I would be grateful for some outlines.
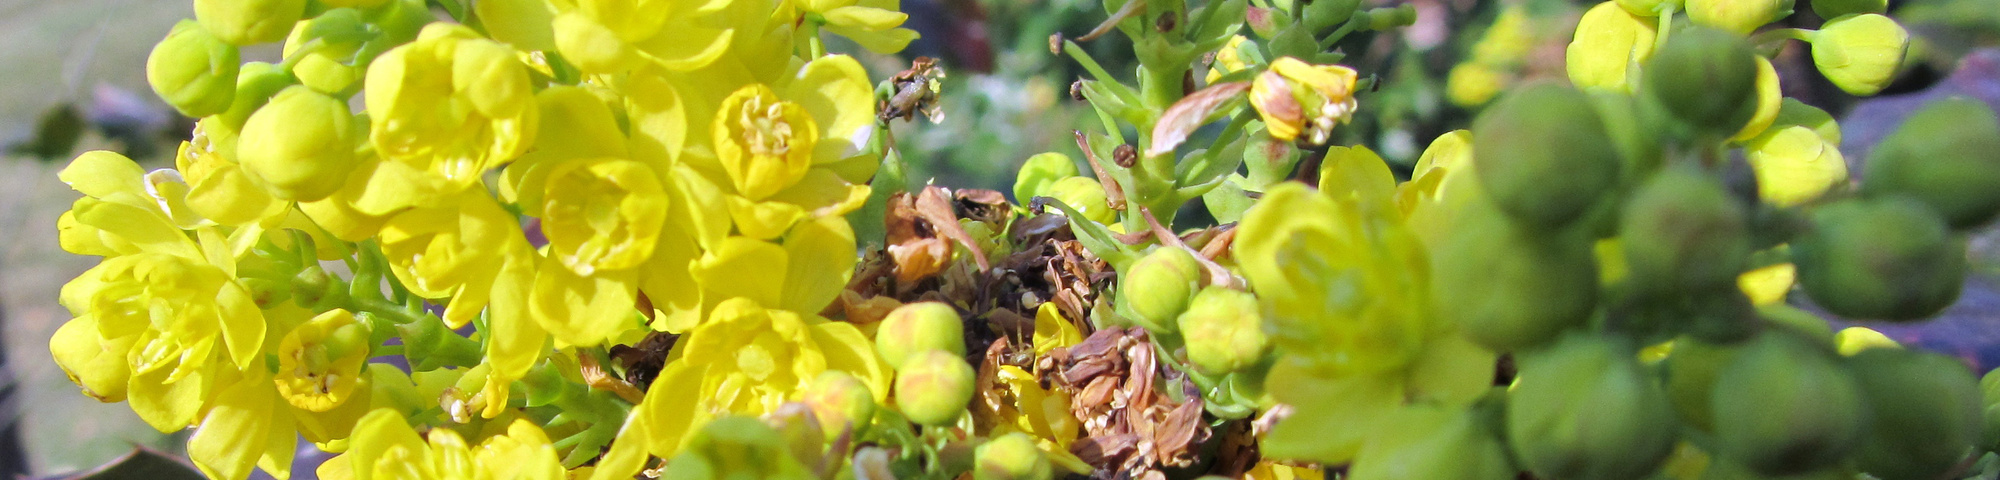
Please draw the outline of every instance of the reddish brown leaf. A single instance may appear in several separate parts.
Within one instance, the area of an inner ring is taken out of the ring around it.
[[[1214,115],[1231,107],[1252,84],[1247,81],[1215,84],[1182,98],[1169,108],[1155,124],[1152,134],[1152,140],[1145,153],[1149,157],[1171,154],[1194,131],[1211,120]]]

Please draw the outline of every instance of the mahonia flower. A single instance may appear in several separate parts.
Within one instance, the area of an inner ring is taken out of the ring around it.
[[[240,369],[256,364],[264,347],[265,322],[247,288],[233,278],[234,262],[211,263],[211,258],[227,258],[218,245],[199,245],[173,223],[146,186],[145,175],[133,161],[109,152],[90,152],[80,156],[58,176],[85,195],[66,216],[63,245],[75,253],[107,255],[107,259],[64,286],[60,301],[76,318],[64,325],[50,342],[58,363],[87,393],[104,401],[127,399],[144,420],[162,431],[180,430],[196,419],[219,370]]]
[[[909,16],[900,12],[897,0],[802,0],[796,4],[805,14],[805,18],[822,22],[821,28],[848,38],[873,52],[884,54],[893,54],[902,50],[912,41],[919,38],[918,32],[907,28],[899,28]]]
[[[733,190],[726,203],[738,230],[752,238],[767,239],[783,233],[791,224],[801,219],[843,215],[857,208],[867,199],[868,187],[851,183],[865,181],[870,172],[856,172],[842,167],[861,155],[873,134],[874,108],[864,69],[848,56],[827,56],[809,62],[780,90],[764,84],[747,84],[724,98],[710,123],[715,166]]]
[[[367,197],[356,205],[363,213],[382,214],[410,206],[430,204],[480,182],[483,172],[519,157],[533,142],[538,114],[527,70],[511,47],[482,37],[467,27],[445,23],[434,23],[424,28],[415,41],[391,50],[375,60],[368,70],[364,95],[371,122],[370,139],[384,160],[375,175],[390,183],[383,186],[384,195]]]
[[[360,382],[370,345],[368,324],[357,320],[352,313],[342,309],[334,309],[313,318],[285,335],[276,353],[279,364],[275,379],[278,391],[292,406],[314,412],[323,412],[345,404]]]
[[[1566,50],[1567,73],[1571,83],[1584,90],[1601,89],[1609,91],[1630,93],[1638,75],[1633,66],[1642,64],[1652,56],[1658,26],[1652,19],[1634,15],[1614,2],[1607,0],[1588,10],[1579,21],[1574,38]]]
[[[560,11],[553,19],[553,40],[560,52],[588,73],[617,73],[647,64],[683,71],[703,67],[719,58],[728,48],[732,38],[738,34],[737,29],[716,26],[727,18],[726,10],[757,2],[698,2],[687,0],[579,0],[572,2],[554,2]]]
[[[1290,142],[1304,134],[1304,142],[1311,145],[1324,145],[1335,126],[1350,121],[1357,104],[1353,97],[1357,74],[1353,69],[1338,65],[1312,65],[1291,57],[1281,57],[1271,63],[1270,69],[1255,78],[1249,99],[1258,112],[1272,138]]]
[[[739,236],[728,237],[706,252],[691,267],[694,280],[708,297],[725,299],[742,297],[768,307],[803,312],[817,312],[829,305],[843,291],[857,260],[853,253],[857,247],[852,228],[841,217],[825,217],[798,224],[778,243]]]
[[[871,341],[853,325],[787,310],[767,309],[744,297],[723,301],[713,309],[708,320],[680,339],[660,375],[635,410],[595,474],[600,478],[628,478],[648,453],[669,459],[683,450],[685,443],[710,422],[725,415],[761,416],[775,411],[785,403],[800,401],[813,381],[828,369],[848,372],[868,385],[878,405],[886,401],[891,373],[876,355]]]
[[[326,462],[319,469],[319,478],[444,480],[449,479],[496,479],[555,480],[567,477],[553,444],[543,430],[527,419],[518,418],[506,424],[505,430],[482,438],[475,446],[451,429],[435,428],[420,437],[401,414],[391,409],[377,409],[361,418],[355,427],[347,452]]]

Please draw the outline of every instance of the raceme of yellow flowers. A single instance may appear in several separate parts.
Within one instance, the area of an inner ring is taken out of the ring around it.
[[[321,473],[367,478],[557,478],[604,447],[620,429],[645,432],[617,441],[670,457],[712,414],[765,414],[801,395],[824,372],[848,372],[883,402],[890,379],[859,329],[817,316],[851,277],[857,245],[843,215],[859,207],[881,157],[873,84],[853,57],[825,54],[821,31],[894,53],[916,37],[892,0],[488,0],[435,12],[421,0],[197,0],[195,19],[178,24],[147,61],[148,79],[163,99],[199,122],[172,167],[149,171],[115,153],[86,152],[60,173],[83,196],[61,219],[62,247],[105,260],[63,288],[62,303],[75,315],[50,342],[57,361],[87,395],[125,403],[163,433],[194,427],[187,451],[201,470],[215,478],[245,478],[253,467],[286,479],[298,435],[340,455]],[[653,330],[679,334],[686,345],[652,392],[673,392],[675,399],[630,405],[578,398],[522,398],[522,382],[541,364],[578,364],[577,348],[633,343]],[[283,41],[282,63],[239,62],[239,48]],[[527,407],[552,402],[569,405],[556,421]],[[405,356],[414,374],[370,358]]]

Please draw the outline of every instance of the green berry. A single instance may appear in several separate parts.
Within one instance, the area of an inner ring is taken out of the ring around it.
[[[1099,223],[1112,223],[1116,218],[1116,214],[1110,208],[1105,188],[1093,178],[1080,176],[1074,176],[1055,180],[1042,195],[1054,198],[1079,211],[1086,219]]]
[[[1219,374],[1237,371],[1258,362],[1269,348],[1269,339],[1263,328],[1257,297],[1247,292],[1211,285],[1197,293],[1186,311],[1178,317],[1177,322],[1184,337],[1190,340],[1186,344],[1188,358],[1203,372]]]
[[[1849,200],[1821,207],[1814,215],[1814,227],[1791,245],[1799,280],[1814,301],[1836,315],[1854,318],[1906,321],[1932,317],[1957,300],[1966,272],[1965,244],[1961,238],[1953,234],[1939,216],[1919,202],[1902,197],[1874,199]]]
[[[941,350],[927,350],[911,356],[908,363],[899,371],[895,382],[894,397],[899,409],[908,419],[922,425],[939,426],[950,424],[966,411],[974,392],[975,373],[961,355]]]
[[[1745,268],[1751,250],[1744,210],[1725,190],[1716,178],[1695,168],[1669,168],[1654,175],[1635,192],[1624,207],[1619,232],[1631,281],[1646,293],[1690,293],[1733,287],[1738,276]]]
[[[1685,125],[1718,138],[1724,138],[1738,134],[1758,111],[1757,74],[1759,67],[1749,44],[1740,36],[1714,29],[1695,27],[1675,32],[1646,66],[1644,89],[1656,103]]]
[[[1507,439],[1522,464],[1540,478],[1585,479],[1620,479],[1643,478],[1658,468],[1677,443],[1677,427],[1673,410],[1664,392],[1637,363],[1636,353],[1616,340],[1587,335],[1571,335],[1554,344],[1550,349],[1520,357],[1520,370],[1505,407]]]
[[[802,400],[812,410],[830,442],[843,431],[858,435],[866,431],[872,422],[876,406],[872,390],[858,378],[844,371],[828,370],[815,379],[807,389]]]
[[[1019,168],[1013,190],[1017,203],[1026,204],[1033,198],[1039,196],[1048,196],[1051,186],[1061,179],[1079,176],[1079,171],[1074,162],[1069,156],[1058,152],[1046,152],[1029,157]]]
[[[1575,222],[1616,184],[1622,161],[1589,97],[1571,87],[1543,83],[1523,88],[1501,99],[1481,114],[1473,125],[1473,142],[1478,161],[1474,163],[1475,174],[1495,204],[1508,215],[1539,229],[1556,229]]]
[[[1464,230],[1443,241],[1434,256],[1432,274],[1433,300],[1441,317],[1456,323],[1469,338],[1489,349],[1502,352],[1520,350],[1553,340],[1561,331],[1583,324],[1594,311],[1598,289],[1598,270],[1590,242],[1579,234],[1542,236],[1491,215],[1474,215]]]
[[[1939,478],[1965,457],[1979,439],[1982,419],[1981,391],[1977,382],[1963,363],[1953,358],[1933,353],[1910,350],[1877,348],[1862,351],[1847,360],[1873,411],[1867,439],[1855,456],[1856,465],[1861,470],[1884,480]]]
[[[1867,160],[1861,189],[1867,195],[1905,195],[1919,200],[1940,214],[1955,229],[1970,229],[1990,222],[2000,210],[2000,122],[1991,108],[1982,101],[1963,97],[1951,97],[1935,101],[1916,112],[1873,150]]]
[[[1665,360],[1666,376],[1665,387],[1674,408],[1683,422],[1705,432],[1713,432],[1714,419],[1712,394],[1716,379],[1727,364],[1739,350],[1741,346],[1716,344],[1689,337],[1680,337],[1674,341],[1671,352]]]
[[[1731,459],[1763,475],[1789,475],[1816,471],[1848,457],[1863,441],[1868,413],[1862,391],[1850,374],[1835,360],[1829,346],[1810,343],[1796,335],[1770,330],[1743,346],[1716,379],[1711,395],[1717,456]]]
[[[877,330],[875,339],[877,350],[886,364],[895,369],[901,370],[909,357],[928,350],[940,350],[961,356],[965,354],[963,323],[957,311],[949,305],[939,302],[928,301],[907,304],[893,310],[882,322]]]
[[[1053,477],[1051,462],[1028,434],[1013,432],[990,440],[976,448],[974,455],[975,468],[972,473],[975,480],[1047,480]]]
[[[1161,247],[1155,249],[1130,266],[1121,276],[1120,296],[1138,324],[1152,332],[1171,334],[1177,331],[1176,318],[1186,309],[1202,278],[1203,267],[1186,249],[1175,247]]]

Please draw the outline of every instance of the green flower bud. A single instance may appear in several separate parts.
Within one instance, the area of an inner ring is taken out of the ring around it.
[[[242,46],[274,42],[284,39],[305,12],[306,0],[195,0],[194,5],[196,19],[217,37],[231,44]]]
[[[806,390],[802,402],[812,409],[828,441],[832,441],[845,430],[857,436],[865,432],[872,423],[876,406],[872,391],[867,384],[851,374],[840,370],[827,370],[814,380]]]
[[[1432,295],[1440,318],[1456,323],[1469,338],[1489,349],[1501,352],[1521,350],[1553,340],[1562,331],[1582,324],[1594,310],[1598,288],[1598,270],[1589,240],[1578,234],[1542,236],[1487,214],[1465,215],[1471,221],[1436,249],[1432,265]]]
[[[1853,318],[1907,321],[1934,316],[1958,298],[1966,270],[1965,242],[1948,230],[1942,218],[1921,203],[1901,196],[1880,199],[1850,200],[1822,207],[1814,215],[1814,227],[1791,245],[1800,283],[1817,303],[1836,315]]]
[[[354,150],[360,133],[346,103],[302,86],[293,86],[280,92],[247,120],[237,147],[238,160],[248,174],[274,196],[287,200],[306,202],[322,199],[339,189],[356,162]]]
[[[975,373],[961,355],[942,350],[926,350],[910,356],[908,363],[899,371],[895,381],[894,398],[898,408],[910,421],[929,426],[943,426],[955,421],[965,412],[974,392]]]
[[[1822,19],[1832,19],[1854,14],[1864,14],[1873,13],[1877,14],[1886,13],[1888,6],[1888,0],[1810,0],[1809,4],[1812,10]]]
[[[1718,29],[1739,35],[1747,35],[1762,26],[1790,15],[1793,10],[1794,0],[1687,0],[1685,5],[1687,14],[1693,23]]]
[[[1625,204],[1619,231],[1631,282],[1641,291],[1649,293],[1688,293],[1733,288],[1739,274],[1745,269],[1751,249],[1744,211],[1715,178],[1696,168],[1667,168],[1648,179]]]
[[[1104,187],[1091,177],[1073,176],[1054,181],[1045,191],[1044,196],[1052,197],[1076,209],[1089,220],[1106,224],[1116,221],[1116,213],[1110,208]]]
[[[1636,14],[1614,2],[1606,1],[1586,11],[1579,21],[1574,38],[1567,46],[1566,55],[1567,74],[1572,84],[1581,89],[1630,92],[1629,80],[1630,66],[1644,63],[1652,56],[1658,24],[1649,17],[1653,14]]]
[[[1900,68],[1909,44],[1909,35],[1903,27],[1886,16],[1871,13],[1832,18],[1813,37],[1811,50],[1815,66],[1829,80],[1842,90],[1857,96],[1873,95],[1888,85]]]
[[[1665,388],[1673,407],[1683,422],[1704,432],[1713,432],[1714,414],[1712,398],[1716,379],[1736,353],[1741,349],[1741,345],[1722,345],[1684,336],[1675,340],[1671,351],[1665,361],[1666,377]]]
[[[988,441],[975,449],[975,467],[972,473],[975,480],[1047,480],[1053,477],[1052,463],[1029,435],[1019,432],[1013,432]]]
[[[1025,205],[1033,198],[1039,196],[1048,196],[1051,186],[1059,180],[1080,175],[1074,161],[1068,156],[1058,152],[1046,152],[1029,157],[1019,168],[1013,190],[1016,201]]]
[[[375,37],[361,12],[351,8],[338,8],[323,13],[309,20],[299,22],[286,41],[283,52],[286,57],[299,56],[292,69],[302,84],[337,98],[352,96],[360,87],[366,71],[366,61],[373,58],[358,58],[356,53],[363,45],[364,40]],[[319,42],[311,51],[299,52],[314,42]]]
[[[1674,33],[1668,43],[1657,52],[1645,70],[1645,91],[1671,115],[1697,130],[1719,137],[1733,136],[1745,127],[1758,110],[1758,66],[1755,55],[1746,41],[1739,36],[1707,28],[1689,28]]]
[[[1933,353],[1910,350],[1877,348],[1863,351],[1849,358],[1847,362],[1869,403],[1873,412],[1867,438],[1854,458],[1860,470],[1882,479],[1939,479],[1969,453],[1981,433],[1981,392],[1977,382],[1963,363],[1953,358]]]
[[[1312,31],[1326,31],[1348,21],[1356,13],[1361,2],[1357,0],[1317,0],[1309,3],[1304,7],[1304,24]]]
[[[1835,345],[1837,335],[1827,320],[1817,315],[1799,308],[1781,303],[1757,307],[1757,316],[1769,326],[1826,346]]]
[[[1862,191],[1870,195],[1905,195],[1921,201],[1944,217],[1953,228],[1968,229],[1990,222],[2000,210],[2000,122],[1991,108],[1981,101],[1962,97],[1952,97],[1935,101],[1915,113],[1872,151],[1867,162]]]
[[[1155,249],[1130,266],[1121,276],[1120,296],[1136,323],[1152,332],[1167,334],[1176,333],[1175,318],[1188,308],[1189,300],[1200,286],[1203,268],[1192,255],[1182,248],[1163,246]]]
[[[1635,352],[1611,339],[1587,335],[1575,335],[1566,337],[1547,350],[1520,357],[1520,371],[1505,406],[1507,440],[1524,466],[1541,478],[1571,478],[1598,479],[1643,478],[1658,468],[1678,441],[1674,413],[1666,397],[1637,362]]]
[[[1220,374],[1237,371],[1258,362],[1269,348],[1269,340],[1263,329],[1257,298],[1252,294],[1238,290],[1216,286],[1208,286],[1195,295],[1186,311],[1178,317],[1177,323],[1185,338],[1191,339],[1186,346],[1189,360],[1205,373]]]
[[[182,113],[192,117],[202,117],[227,110],[234,98],[240,60],[238,48],[222,41],[211,34],[198,23],[190,20],[184,20],[174,26],[166,38],[156,45],[147,59],[146,72],[148,82],[160,97]]]
[[[941,350],[963,356],[965,351],[963,323],[956,310],[948,304],[932,301],[925,301],[903,305],[890,312],[880,325],[875,336],[877,350],[887,365],[900,371],[910,356],[929,350]]]
[[[234,98],[226,111],[199,120],[199,126],[214,150],[226,158],[236,158],[236,145],[242,128],[250,116],[265,105],[278,92],[299,82],[290,73],[275,65],[261,62],[250,62],[242,64],[237,77]]]
[[[1862,392],[1853,377],[1837,363],[1827,346],[1810,344],[1797,336],[1777,331],[1770,331],[1745,344],[1718,376],[1712,392],[1716,453],[1764,475],[1786,475],[1810,472],[1836,463],[1861,444],[1868,412]]]
[[[1516,91],[1486,109],[1475,122],[1473,130],[1474,152],[1480,152],[1473,169],[1495,204],[1508,215],[1541,229],[1555,229],[1573,222],[1616,184],[1622,162],[1588,96],[1572,88],[1543,82]]]

